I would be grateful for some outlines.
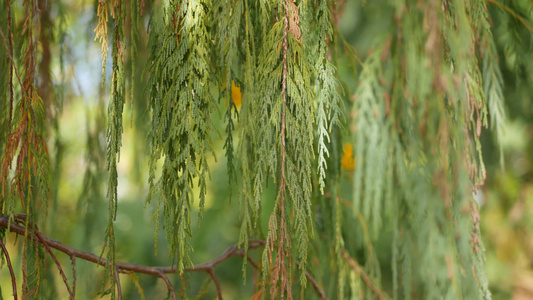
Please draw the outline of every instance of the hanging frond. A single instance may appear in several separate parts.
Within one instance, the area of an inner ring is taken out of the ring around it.
[[[150,162],[150,179],[151,193],[162,192],[163,213],[167,237],[173,262],[177,263],[179,272],[183,273],[185,267],[192,264],[189,254],[192,250],[190,242],[191,234],[190,215],[194,198],[194,181],[198,180],[200,203],[200,218],[203,211],[209,173],[207,155],[212,152],[210,136],[213,126],[211,118],[214,102],[210,89],[210,84],[212,73],[209,61],[212,46],[206,28],[210,14],[206,9],[211,5],[208,0],[183,2],[173,1],[152,16],[150,24],[149,59],[150,72],[149,87],[150,105],[152,116]],[[164,157],[161,177],[155,180],[156,164],[160,157]]]
[[[261,100],[259,123],[257,128],[261,128],[258,154],[263,158],[263,170],[272,175],[279,184],[278,195],[269,220],[269,230],[266,249],[263,254],[263,274],[265,282],[269,269],[273,266],[272,273],[269,278],[271,287],[270,293],[272,298],[279,293],[283,297],[292,298],[290,285],[292,280],[290,276],[292,268],[292,238],[288,232],[294,232],[297,245],[299,268],[301,272],[300,283],[305,286],[305,274],[309,239],[313,234],[311,203],[312,181],[312,160],[314,156],[313,145],[314,131],[313,124],[314,120],[312,102],[314,96],[311,90],[304,88],[311,85],[311,73],[304,50],[301,45],[301,31],[299,27],[299,7],[290,0],[279,2],[277,13],[281,16],[268,33],[263,45],[262,54],[259,58],[259,93]],[[289,209],[293,212],[289,216]]]
[[[332,36],[333,32],[330,20],[330,14],[327,1],[320,1],[314,20],[319,30],[316,33],[316,48],[313,52],[312,59],[316,59],[314,69],[317,72],[315,81],[317,89],[316,93],[318,100],[316,112],[318,143],[318,166],[319,182],[321,193],[324,193],[327,166],[326,159],[329,154],[326,144],[330,142],[331,127],[334,125],[341,126],[344,119],[343,113],[344,109],[341,94],[342,88],[335,75],[336,71],[334,67],[327,57],[328,47],[327,40]]]

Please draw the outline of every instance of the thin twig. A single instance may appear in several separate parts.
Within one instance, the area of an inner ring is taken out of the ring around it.
[[[247,260],[254,269],[259,269],[259,266],[248,256],[247,255]]]
[[[67,289],[69,296],[70,299],[74,299],[74,295],[69,285],[65,274],[61,266],[61,265],[41,235],[36,227],[33,229],[35,230],[35,234],[38,238],[40,242],[44,245],[47,251],[50,255],[54,261],[58,269]]]
[[[217,295],[217,296],[219,300],[223,300],[221,288],[220,284],[218,280],[215,275],[214,270],[212,267],[207,273],[209,274],[216,287]]]
[[[177,300],[177,298],[173,286],[168,278],[165,273],[161,272],[159,272],[159,277],[163,279],[167,286],[167,288],[171,294],[173,300]]]
[[[494,0],[484,0],[495,5],[505,10],[506,11],[521,22],[530,32],[533,32],[533,29],[527,24],[525,20],[514,11],[510,8]]]
[[[118,300],[122,300],[122,295],[120,281],[118,269],[116,265],[116,263],[114,268],[115,272],[115,278],[117,290]]]
[[[312,285],[323,300],[325,300],[329,299],[322,288],[320,286],[313,276],[307,271],[305,271],[305,275],[307,279],[311,282]]]
[[[306,270],[305,273],[306,278],[311,282],[311,286],[312,285],[323,300],[327,300],[328,298],[324,291],[320,286],[319,284],[311,274]],[[295,265],[300,266],[300,264],[297,260]]]
[[[1,30],[0,29],[0,34],[2,38],[3,43],[6,50],[8,50],[9,54],[8,57],[13,65],[14,74],[15,74],[21,87],[23,86],[23,84],[19,73],[18,72],[16,67],[15,66],[14,58],[11,52],[9,52],[9,50],[8,45],[7,45],[5,40],[6,40],[5,36]],[[26,90],[22,88],[21,89],[21,90],[24,95],[27,99],[31,99],[30,98]]]
[[[6,262],[11,276],[12,285],[13,289],[13,294],[14,300],[17,300],[17,295],[16,280],[9,255],[7,250],[1,238],[0,241],[0,246],[2,249],[6,258]]]
[[[72,289],[72,293],[75,297],[76,289],[76,281],[77,277],[76,272],[76,257],[72,255],[70,256],[71,260],[72,272],[73,276]]]
[[[342,250],[342,255],[343,257],[346,261],[359,275],[363,280],[370,290],[372,290],[380,300],[386,300],[390,298],[391,297],[389,297],[383,294],[385,293],[373,283],[369,275],[364,272],[364,271],[354,259],[350,257],[350,255],[344,250]]]

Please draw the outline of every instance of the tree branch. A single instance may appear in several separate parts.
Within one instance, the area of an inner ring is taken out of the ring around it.
[[[206,272],[210,275],[210,276],[215,285],[217,292],[218,299],[222,299],[222,293],[220,284],[218,280],[215,275],[213,267]]]
[[[166,284],[169,291],[171,295],[173,300],[177,300],[176,294],[172,284],[168,278],[165,273],[161,272],[160,273],[160,278],[162,278]]]
[[[117,273],[125,273],[132,272],[145,274],[160,278],[164,280],[172,294],[174,295],[172,286],[165,274],[172,274],[178,271],[175,266],[168,266],[160,267],[140,265],[134,263],[116,262]],[[102,266],[106,266],[107,260],[92,253],[80,250],[64,244],[42,235],[36,229],[33,234],[37,237],[39,242],[64,253],[72,257],[79,258]],[[193,272],[204,271],[210,275],[216,285],[218,298],[222,300],[221,288],[214,276],[213,268],[223,261],[235,256],[244,257],[244,250],[239,250],[237,244],[227,249],[222,255],[211,261],[191,267],[187,267],[184,271],[189,272]],[[0,227],[5,228],[14,233],[24,236],[26,235],[26,227],[20,225],[15,223],[9,223],[9,216],[0,216]],[[260,240],[251,240],[248,249],[255,249],[259,247],[264,246],[265,242]],[[4,252],[7,256],[7,251]]]
[[[9,255],[7,250],[1,238],[0,241],[0,246],[2,249],[6,258],[6,262],[11,276],[12,285],[13,289],[13,294],[14,300],[17,300],[17,295],[16,280]]]
[[[116,286],[117,290],[118,300],[122,300],[122,294],[120,280],[119,275],[118,268],[115,264],[114,270],[115,268],[115,278]]]
[[[35,226],[33,232],[27,231],[37,237],[37,240],[44,245],[55,249],[68,255],[73,263],[73,287],[69,292],[75,293],[76,272],[75,269],[75,258],[79,258],[102,266],[106,265],[107,260],[92,253],[77,249],[42,235]],[[246,258],[256,270],[260,267],[255,263],[249,257],[245,257],[245,249],[239,249],[239,244],[235,244],[227,249],[222,255],[208,262],[185,268],[184,272],[206,272],[212,279],[215,285],[218,299],[222,299],[222,292],[220,284],[214,273],[214,267],[220,263],[232,257],[239,257]],[[138,273],[150,275],[164,280],[173,298],[176,299],[175,291],[171,283],[166,274],[173,274],[179,272],[175,266],[165,266],[161,267],[140,265],[134,263],[116,262],[117,274],[122,273]],[[24,236],[26,235],[26,227],[13,222],[9,223],[9,217],[5,215],[0,217],[0,228],[5,228],[14,233]],[[317,281],[310,273],[306,271],[305,275],[322,299],[328,299],[324,291],[320,286]],[[257,239],[250,239],[248,249],[250,250],[265,246],[267,242]],[[12,277],[14,289],[14,299],[17,299],[16,294],[16,285],[7,250],[3,246],[0,239],[0,245],[4,250]]]
[[[324,291],[314,277],[306,270],[305,273],[306,278],[307,278],[312,285],[323,300],[328,300],[328,298]],[[296,264],[299,268],[300,267],[300,263],[297,261],[296,260]]]
[[[56,257],[53,253],[50,248],[44,240],[42,236],[39,232],[36,226],[34,226],[35,234],[39,239],[39,240],[45,247],[47,251],[50,255],[54,261],[57,267],[64,282],[66,287],[69,294],[69,299],[74,300],[75,296],[69,285],[65,274],[59,262]]]
[[[76,272],[76,257],[74,256],[70,256],[72,269],[73,278],[72,289],[72,294],[75,295],[76,289],[76,281],[77,277]]]

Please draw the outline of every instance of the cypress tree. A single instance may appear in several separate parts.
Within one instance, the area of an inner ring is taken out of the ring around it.
[[[64,150],[60,133],[60,121],[67,82],[65,54],[69,10],[63,1],[7,0],[0,4],[0,96],[0,123],[5,130],[0,134],[1,160],[0,241],[13,289],[22,284],[21,297],[58,297],[55,280],[62,281],[70,298],[76,298],[77,261],[84,260],[104,266],[101,293],[120,299],[125,292],[118,279],[126,273],[144,298],[144,288],[135,274],[147,274],[163,279],[170,298],[187,297],[193,271],[206,271],[220,299],[223,291],[213,266],[233,256],[242,256],[243,282],[250,265],[254,272],[253,299],[329,298],[334,299],[490,299],[478,206],[472,196],[486,180],[487,172],[482,151],[482,135],[493,135],[498,141],[504,136],[504,85],[499,55],[516,56],[528,46],[509,31],[531,32],[520,7],[510,8],[493,0],[357,1],[367,29],[381,32],[373,38],[367,54],[359,55],[341,33],[339,24],[346,2],[330,0],[187,0],[150,1],[94,0],[94,42],[101,48],[101,84],[98,104],[87,115],[86,169],[76,211],[88,225],[84,231],[87,248],[94,237],[104,241],[98,256],[50,239],[46,235],[51,220],[60,220],[59,186]],[[116,218],[120,209],[120,162],[128,101],[137,145],[147,145],[146,154],[136,148],[133,159],[147,159],[148,185],[145,209],[153,211],[155,244],[162,228],[169,251],[168,267],[154,267],[124,263],[117,258]],[[234,246],[206,264],[200,264],[194,256],[196,228],[204,224],[215,161],[225,161],[230,198],[215,198],[239,214]],[[17,277],[5,244],[10,231],[19,234],[22,279]],[[58,260],[51,247],[68,255],[68,262]],[[504,9],[506,18],[491,17],[497,9]],[[94,212],[106,198],[108,210]],[[521,60],[522,67],[528,71],[531,63]],[[58,268],[60,277],[49,271]],[[494,26],[506,27],[497,33]]]

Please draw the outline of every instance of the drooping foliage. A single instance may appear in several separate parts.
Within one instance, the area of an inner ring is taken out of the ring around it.
[[[15,28],[12,5],[9,1],[4,5],[6,16],[6,30],[2,30],[4,52],[2,69],[6,80],[3,87],[3,126],[3,152],[0,169],[1,187],[0,207],[3,215],[9,215],[9,222],[16,222],[15,214],[26,214],[22,220],[26,225],[45,219],[47,214],[49,191],[49,160],[46,142],[46,128],[47,113],[45,104],[51,105],[50,92],[50,79],[45,72],[38,76],[37,67],[46,67],[46,52],[50,51],[48,43],[39,37],[47,32],[46,28],[45,9],[38,14],[40,4],[36,1],[26,1],[21,9],[26,28]],[[39,290],[39,278],[44,265],[42,250],[36,247],[32,239],[25,239],[22,248],[22,271],[24,275],[22,286],[23,293],[32,293]],[[37,43],[42,44],[41,62],[37,61]],[[32,235],[34,228],[27,225],[28,234]],[[20,37],[20,45],[15,45],[14,39]]]
[[[239,203],[218,197],[214,200],[239,211],[238,234],[233,240],[242,250],[244,275],[249,264],[254,268],[254,298],[263,298],[399,299],[490,299],[477,205],[472,196],[488,176],[481,149],[481,135],[492,129],[498,141],[504,136],[504,81],[500,69],[501,43],[513,41],[503,54],[527,73],[530,63],[517,61],[524,46],[512,35],[493,32],[491,10],[503,7],[512,16],[497,26],[529,25],[504,5],[488,8],[485,0],[376,1],[360,8],[363,15],[377,6],[388,21],[374,28],[375,21],[366,20],[368,27],[381,32],[373,38],[368,53],[359,58],[342,33],[339,24],[346,2],[329,0],[171,0],[146,3],[142,0],[100,0],[94,2],[94,41],[101,49],[101,91],[94,124],[88,121],[86,168],[79,205],[86,221],[99,219],[94,211],[104,184],[101,176],[106,173],[108,209],[106,229],[101,234],[87,228],[86,236],[102,235],[101,260],[106,253],[102,293],[121,298],[120,274],[129,267],[117,262],[116,226],[120,197],[120,159],[128,100],[135,117],[131,127],[147,145],[146,154],[136,150],[136,159],[147,156],[149,192],[144,206],[153,209],[156,242],[161,223],[168,245],[170,269],[153,269],[167,284],[170,296],[177,297],[165,273],[178,272],[184,298],[187,294],[188,271],[195,270],[193,219],[201,226],[210,192],[211,171],[217,160],[225,160],[227,182]],[[65,20],[62,1],[6,0],[0,8],[0,86],[2,135],[0,216],[27,229],[22,244],[23,295],[39,295],[44,275],[51,266],[44,263],[48,252],[55,258],[38,232],[46,229],[48,209],[55,215],[57,190],[62,151],[58,121],[61,112],[64,75]],[[73,262],[72,287],[55,259],[71,298],[75,297],[76,255],[68,253]],[[213,279],[219,298],[221,289],[210,266],[200,265]],[[254,258],[248,249],[262,246],[262,253]],[[53,63],[59,65],[59,79],[52,76]],[[143,289],[132,272],[127,270],[139,291]],[[8,231],[1,230],[2,246]]]
[[[192,233],[190,215],[194,198],[193,190],[196,180],[201,192],[199,192],[201,215],[205,198],[209,167],[207,161],[207,155],[211,154],[210,135],[213,127],[211,117],[214,99],[210,92],[212,72],[209,62],[211,52],[207,32],[208,14],[206,10],[211,4],[207,1],[180,2],[175,1],[166,6],[156,8],[149,27],[150,39],[149,43],[150,59],[149,101],[152,112],[150,178],[151,193],[160,192],[167,238],[171,254],[178,266],[179,272],[183,273],[184,267],[192,264],[189,255],[191,250],[190,239]],[[155,175],[157,160],[163,156],[164,160],[161,177],[156,180]]]

